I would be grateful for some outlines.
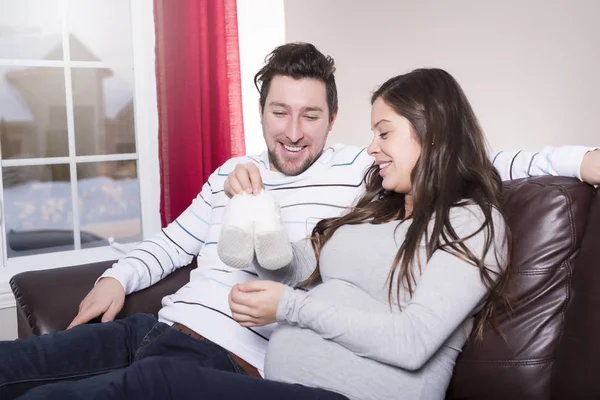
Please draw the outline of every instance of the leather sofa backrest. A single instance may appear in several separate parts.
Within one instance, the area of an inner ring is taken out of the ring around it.
[[[545,177],[534,179],[518,180],[504,183],[503,202],[512,236],[511,278],[510,289],[512,312],[501,306],[496,316],[501,332],[505,335],[506,341],[490,328],[486,331],[483,343],[476,343],[472,337],[459,357],[447,395],[448,399],[550,399],[552,386],[551,381],[558,343],[564,328],[565,312],[572,294],[571,285],[577,257],[588,222],[588,214],[595,188],[572,179]],[[596,257],[600,256],[600,244],[595,251]]]

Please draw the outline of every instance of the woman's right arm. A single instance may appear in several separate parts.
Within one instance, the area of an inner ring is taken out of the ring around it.
[[[415,291],[408,304],[399,312],[394,312],[390,309],[377,312],[369,312],[339,304],[332,300],[324,300],[308,292],[285,288],[276,312],[276,321],[311,330],[325,339],[333,341],[360,356],[409,370],[417,370],[423,367],[464,321],[472,316],[489,293],[488,288],[481,278],[480,270],[462,256],[455,255],[443,250],[436,250],[425,266]],[[484,231],[477,233],[483,222],[482,214],[473,206],[454,209],[452,213],[452,225],[458,236],[467,239],[464,243],[476,257],[485,257],[485,264],[495,280],[504,268],[507,251],[505,236],[506,230],[503,218],[497,210],[493,212],[495,235],[488,253],[483,253],[487,237]]]

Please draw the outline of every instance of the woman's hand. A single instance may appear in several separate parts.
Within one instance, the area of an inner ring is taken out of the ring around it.
[[[278,282],[257,280],[248,282],[241,284],[236,284],[231,291],[229,295],[229,305],[234,319],[244,327],[250,327],[263,326],[272,323],[276,321],[276,313],[279,301],[286,286]]]

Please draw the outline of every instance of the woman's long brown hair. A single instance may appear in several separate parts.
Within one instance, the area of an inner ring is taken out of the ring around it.
[[[490,291],[476,322],[474,333],[479,342],[488,321],[499,333],[493,317],[496,305],[502,300],[506,301],[507,267],[499,272],[486,266],[484,262],[489,251],[495,251],[496,262],[501,266],[509,260],[494,244],[496,234],[492,217],[493,208],[500,210],[501,177],[488,158],[485,138],[471,106],[459,85],[451,75],[440,69],[421,69],[389,79],[372,95],[371,103],[380,97],[398,113],[409,121],[422,147],[421,154],[411,174],[413,205],[411,215],[406,215],[404,194],[383,190],[378,166],[374,165],[369,168],[364,177],[365,192],[351,211],[343,216],[321,220],[312,231],[312,244],[318,261],[324,245],[341,226],[367,223],[376,224],[413,219],[390,269],[388,297],[391,304],[394,291],[399,304],[401,287],[405,284],[412,296],[416,282],[412,266],[416,263],[421,274],[421,261],[419,255],[419,244],[425,239],[427,262],[436,250],[445,251],[468,261],[479,269],[481,278]],[[451,225],[449,214],[452,208],[472,204],[480,207],[484,217],[483,225],[469,237],[459,237]],[[485,236],[483,255],[475,255],[464,242],[483,231]],[[320,280],[319,261],[307,284]],[[504,237],[510,253],[510,234],[507,227]],[[433,218],[432,232],[426,231]]]

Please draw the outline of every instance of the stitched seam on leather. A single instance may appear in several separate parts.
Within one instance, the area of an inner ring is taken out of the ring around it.
[[[565,301],[564,301],[560,312],[563,323],[559,325],[559,331],[557,337],[558,341],[563,336],[564,328],[564,324],[567,305],[569,304],[571,296],[572,272],[572,267],[569,261],[570,257],[565,260],[567,272],[567,283],[565,289]],[[569,218],[571,231],[571,254],[574,254],[576,250],[576,241],[575,226],[572,205],[572,200],[571,198],[562,187],[557,187],[563,194],[567,202],[567,214]]]
[[[36,322],[32,312],[25,302],[23,294],[21,293],[16,284],[14,277],[12,277],[9,283],[14,295],[18,305],[23,311],[25,315],[28,324],[34,334],[35,334],[35,324]]]
[[[495,360],[461,360],[460,364],[486,364],[494,366],[508,367],[517,366],[525,366],[538,365],[553,362],[555,358],[546,358],[542,359],[516,360],[493,361]]]
[[[544,183],[533,181],[527,181],[523,183],[525,184],[534,185],[542,187],[551,187],[558,188],[562,190],[566,187],[571,188],[575,186],[578,186],[582,183],[574,178],[572,182],[567,182],[567,181],[559,183],[552,183],[542,182]]]
[[[508,190],[504,192],[510,196],[522,190],[522,188],[528,185],[537,186],[543,188],[550,188],[548,187],[557,188],[560,190],[564,191],[565,188],[570,189],[577,186],[582,182],[579,181],[569,182],[553,183],[541,182],[525,180],[524,181],[512,187]],[[506,197],[504,203],[508,202],[510,197]]]
[[[561,270],[565,269],[569,269],[568,262],[568,260],[564,260],[560,265],[558,268],[553,267],[549,268],[530,270],[522,269],[524,270],[516,270],[510,272],[514,275],[538,275],[553,274],[558,271]]]

